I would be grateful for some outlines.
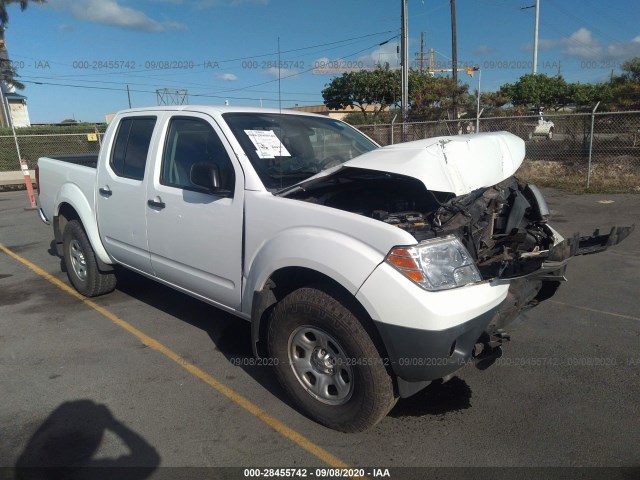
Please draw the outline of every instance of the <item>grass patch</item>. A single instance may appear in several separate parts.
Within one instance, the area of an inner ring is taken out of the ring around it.
[[[556,188],[577,193],[640,193],[640,170],[639,159],[631,157],[602,159],[592,163],[589,189],[586,188],[587,166],[582,164],[577,165],[572,162],[551,161],[543,160],[525,160],[516,175],[522,179],[542,187]]]

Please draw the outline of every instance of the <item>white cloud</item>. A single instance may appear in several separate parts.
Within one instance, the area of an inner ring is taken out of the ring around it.
[[[594,38],[590,30],[583,27],[566,37],[541,39],[538,43],[539,50],[548,50],[559,49],[566,57],[578,57],[593,60],[623,60],[628,58],[640,56],[640,34],[628,41],[620,42],[613,42],[603,46],[598,40]],[[523,47],[523,51],[531,52],[532,48],[532,43],[528,43]]]
[[[561,52],[568,56],[575,56],[587,58],[599,57],[602,53],[602,48],[597,40],[593,39],[592,34],[588,29],[583,27],[573,33],[566,39],[564,39],[564,48]]]
[[[230,6],[253,5],[261,5],[265,6],[269,4],[270,0],[195,0],[193,2],[194,8],[198,9],[202,9],[218,7],[223,6]],[[166,0],[169,1],[177,1],[175,0]]]
[[[567,37],[563,37],[554,39],[539,39],[538,46],[539,50],[545,50],[560,49],[563,54],[567,56],[576,56],[580,57],[591,58],[600,56],[602,52],[602,48],[599,42],[593,38],[591,31],[583,27],[578,30]],[[529,42],[523,46],[522,51],[531,52],[533,49],[533,43]]]
[[[626,42],[613,42],[607,46],[607,56],[611,58],[619,59],[621,60],[640,56],[640,35],[634,38],[630,41]]]
[[[238,77],[235,75],[231,73],[223,73],[225,74],[220,74],[216,76],[216,79],[224,81],[234,81],[238,80]]]
[[[244,4],[245,4],[268,5],[270,0],[232,0],[231,5],[236,6]]]
[[[568,57],[578,57],[582,58],[603,60],[608,59],[623,59],[640,56],[640,34],[628,41],[616,41],[603,46],[598,40],[594,38],[591,31],[583,27],[566,37],[551,39],[540,39],[539,44],[539,50],[545,50],[560,49],[561,53]],[[532,41],[523,46],[522,50],[528,52],[532,52]]]
[[[373,70],[378,64],[383,66],[388,63],[391,69],[399,67],[399,56],[397,51],[398,43],[387,43],[377,47],[369,53],[363,56],[356,58],[337,58],[331,59],[327,57],[322,57],[317,59],[313,62],[314,74],[338,74],[364,69]]]
[[[75,18],[85,21],[119,27],[125,29],[152,32],[159,32],[169,30],[179,30],[187,28],[184,24],[173,22],[160,22],[149,17],[141,11],[128,7],[120,5],[117,0],[49,0],[48,3],[55,8],[60,10],[69,11]]]
[[[284,79],[288,77],[293,78],[297,78],[299,73],[301,73],[301,70],[289,69],[283,68],[279,69],[276,67],[272,67],[265,70],[266,74],[275,78],[279,78]]]
[[[482,45],[477,46],[473,51],[474,55],[480,56],[484,56],[495,52],[495,49],[492,48],[487,45],[482,44]]]
[[[383,65],[387,62],[392,67],[399,66],[400,59],[398,53],[398,42],[389,42],[376,48],[368,54],[358,59],[358,61],[363,62],[365,67],[373,67],[377,65]],[[345,62],[350,63],[347,58]]]

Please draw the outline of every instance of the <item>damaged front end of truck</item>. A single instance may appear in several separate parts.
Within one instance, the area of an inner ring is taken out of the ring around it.
[[[490,188],[476,190],[468,194],[454,198],[442,204],[431,216],[430,229],[434,236],[453,235],[458,237],[472,256],[483,280],[509,281],[509,291],[506,299],[496,313],[474,349],[474,357],[481,359],[489,359],[499,355],[502,342],[510,338],[505,328],[516,319],[523,310],[533,307],[553,296],[561,283],[567,280],[564,276],[568,261],[575,256],[597,253],[619,243],[633,231],[634,226],[612,227],[608,233],[602,233],[597,228],[591,235],[581,236],[578,232],[565,239],[548,224],[550,211],[542,194],[535,185],[523,183],[513,176]]]
[[[390,252],[385,261],[425,288],[429,266],[420,260],[421,247],[455,238],[465,247],[458,249],[472,264],[473,275],[465,278],[458,286],[472,282],[504,282],[510,285],[507,296],[476,343],[473,354],[476,359],[489,361],[499,355],[502,342],[510,338],[505,328],[522,312],[553,296],[564,277],[567,262],[574,256],[596,253],[620,242],[631,233],[633,227],[614,227],[606,234],[596,229],[591,235],[564,238],[549,225],[550,210],[540,190],[534,185],[521,182],[514,175],[524,158],[524,142],[511,134],[501,132],[493,134],[481,134],[424,140],[387,147],[368,153],[284,191],[280,195],[363,215],[407,231],[417,242],[415,246],[400,246]],[[455,287],[455,278],[445,288]],[[460,267],[458,272],[463,276],[468,274]],[[429,290],[441,289],[430,284]]]

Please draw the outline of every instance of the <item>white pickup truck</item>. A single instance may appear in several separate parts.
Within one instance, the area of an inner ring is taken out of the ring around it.
[[[254,353],[272,364],[279,380],[301,410],[320,423],[341,431],[360,431],[383,419],[399,397],[411,396],[434,380],[447,379],[472,358],[487,362],[499,355],[506,327],[523,310],[555,294],[570,256],[602,250],[628,236],[630,227],[614,228],[610,234],[565,240],[546,223],[549,211],[539,190],[512,177],[525,157],[524,141],[506,132],[426,139],[382,148],[352,127],[331,118],[291,111],[205,106],[186,106],[127,110],[117,114],[107,129],[99,155],[40,158],[38,164],[39,212],[42,220],[53,225],[53,233],[72,285],[85,296],[105,294],[116,288],[116,265],[126,267],[218,307],[251,322]]]

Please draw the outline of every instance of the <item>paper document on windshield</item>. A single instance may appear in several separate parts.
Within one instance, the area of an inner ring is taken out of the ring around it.
[[[259,158],[264,159],[272,159],[276,157],[290,157],[291,155],[276,135],[274,131],[270,130],[245,130],[245,132],[256,148],[256,152]]]

